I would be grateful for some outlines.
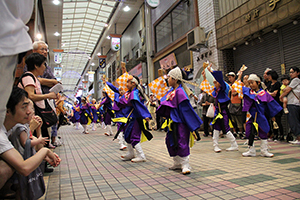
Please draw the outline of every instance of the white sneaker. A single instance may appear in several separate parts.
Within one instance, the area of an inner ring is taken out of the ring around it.
[[[120,150],[124,150],[128,147],[127,146],[122,144],[121,146],[120,144]]]
[[[122,160],[127,161],[128,160],[132,160],[134,157],[134,155],[131,155],[127,154],[123,156],[121,156]]]
[[[290,141],[288,142],[294,145],[300,145],[300,141],[296,140],[292,141]]]
[[[182,174],[185,175],[192,173],[190,172],[192,171],[188,168],[183,168],[182,170]]]
[[[131,162],[137,163],[140,162],[145,162],[146,160],[146,158],[138,157],[131,159]]]
[[[254,146],[249,147],[249,150],[246,152],[242,153],[242,156],[247,157],[255,157],[256,155],[256,151]]]
[[[216,147],[215,145],[214,150],[216,153],[220,153],[222,151],[217,145]]]

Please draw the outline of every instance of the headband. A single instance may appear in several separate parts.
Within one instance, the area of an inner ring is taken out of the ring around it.
[[[267,88],[265,84],[264,85],[264,81],[263,83],[260,78],[255,74],[250,74],[248,80],[248,81],[252,80],[250,81],[256,81],[261,83],[261,87],[265,90]]]
[[[134,82],[137,86],[139,84],[138,81],[134,76],[130,75],[129,74],[128,81]]]
[[[178,66],[173,69],[169,71],[168,75],[173,78],[177,80],[180,80],[181,82],[181,84],[187,95],[190,96],[191,93],[192,95],[192,92],[190,90],[183,81],[185,81],[182,78],[182,74],[181,70]]]

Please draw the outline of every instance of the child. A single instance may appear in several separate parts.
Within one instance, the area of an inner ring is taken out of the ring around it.
[[[93,116],[92,127],[92,131],[95,131],[96,129],[96,124],[99,120],[98,117],[97,112],[99,105],[96,104],[96,100],[94,97],[90,103],[91,108],[92,110]]]
[[[140,94],[145,98],[146,98],[140,85],[139,84],[139,78],[134,76],[130,75],[127,81],[127,85],[128,91],[124,94],[124,98],[121,98],[117,106],[122,109],[123,114],[129,119],[126,125],[124,133],[125,141],[127,142],[128,146],[127,145],[128,153],[120,158],[124,160],[131,160],[131,162],[145,162],[146,158],[144,154],[140,143],[141,141],[141,137],[142,131],[149,141],[153,137],[145,128],[143,123],[143,119],[150,121],[151,116],[147,108],[142,102]],[[137,156],[138,157],[134,158],[134,153],[133,148],[135,148],[137,152]]]
[[[271,117],[273,121],[275,120],[274,116],[282,110],[281,106],[277,102],[271,95],[262,88],[263,83],[262,83],[260,78],[255,74],[250,74],[248,81],[251,88],[243,87],[242,90],[244,100],[243,111],[247,111],[251,116],[246,123],[246,138],[249,139],[248,146],[249,144],[249,150],[241,155],[245,157],[256,156],[256,151],[254,146],[254,142],[255,132],[258,132],[258,134],[261,139],[261,156],[268,157],[273,157],[274,155],[268,152],[268,138],[267,134],[270,130],[270,128],[266,114]],[[242,74],[242,70],[238,73]]]
[[[282,79],[281,77],[282,86],[280,88],[280,95],[282,95],[284,89],[289,85],[290,81],[290,77],[287,75],[283,75]],[[285,114],[288,114],[289,112],[287,108],[287,97],[285,97],[287,96],[283,97],[283,110]]]
[[[106,126],[108,129],[107,133],[106,131],[105,134],[107,136],[112,136],[113,134],[111,124],[111,119],[113,115],[112,110],[112,101],[105,91],[103,89],[102,94],[103,98],[101,99],[100,106],[104,105],[103,106],[104,115],[103,113],[104,118],[104,122]]]
[[[83,133],[85,134],[89,134],[87,124],[88,126],[91,122],[93,118],[92,113],[91,107],[90,106],[85,97],[82,97],[81,102],[79,114],[80,114],[80,122],[84,129]]]
[[[189,163],[189,159],[190,151],[189,143],[191,132],[195,131],[199,128],[202,123],[201,119],[199,117],[195,112],[193,108],[190,103],[188,96],[186,92],[188,90],[182,81],[183,77],[182,71],[178,66],[168,73],[168,83],[172,88],[168,92],[161,100],[161,105],[157,110],[156,114],[167,118],[168,125],[167,127],[166,144],[170,156],[173,157],[174,165],[169,168],[173,170],[178,169],[182,169],[182,174],[189,174],[191,171]]]
[[[115,117],[117,118],[121,118],[126,117],[122,111],[121,107],[122,107],[119,103],[122,98],[126,98],[124,97],[124,93],[125,93],[120,86],[120,88],[115,87],[112,83],[104,81],[106,80],[104,79],[103,78],[103,83],[106,83],[111,89],[111,90],[115,92],[114,99],[114,103],[112,108],[115,112]],[[125,150],[127,147],[126,143],[124,139],[124,132],[125,128],[123,126],[122,130],[120,130],[118,137],[120,148],[118,149],[122,150]],[[118,132],[120,128],[122,123],[118,122],[117,121]]]
[[[222,71],[212,71],[211,66],[207,67],[207,68],[215,78],[214,83],[214,90],[211,95],[216,98],[215,99],[215,117],[212,123],[213,123],[213,129],[214,127],[213,136],[213,143],[214,151],[217,153],[221,152],[221,150],[218,145],[219,136],[221,131],[222,131],[224,135],[225,133],[231,144],[231,147],[230,147],[225,150],[230,151],[236,151],[238,150],[238,146],[236,142],[236,140],[234,136],[230,130],[231,128],[229,125],[229,119],[230,115],[228,109],[228,105],[230,101],[230,99],[228,96],[229,91],[230,87],[223,79]],[[203,82],[208,82],[206,79],[205,70],[203,70],[202,73],[204,80]]]

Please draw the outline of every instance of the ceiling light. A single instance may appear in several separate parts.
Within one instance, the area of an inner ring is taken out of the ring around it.
[[[105,23],[104,27],[108,27],[108,25],[109,24]]]
[[[42,38],[42,36],[39,32],[36,36],[37,39],[41,40]]]
[[[294,25],[297,25],[298,23],[297,19],[296,21],[295,19],[293,22]]]
[[[236,49],[235,45],[233,48],[234,52]]]
[[[60,33],[56,32],[53,34],[56,36],[60,36]]]
[[[129,6],[125,6],[123,10],[126,12],[128,12],[130,10]]]
[[[277,29],[273,29],[273,33],[277,33],[278,30]]]
[[[53,0],[53,4],[58,5],[60,4],[60,1],[58,0]]]
[[[102,54],[100,52],[96,55],[100,56]]]
[[[245,45],[249,45],[249,42],[247,41],[246,40]]]
[[[105,37],[108,39],[110,39],[110,36]]]
[[[95,66],[95,63],[91,63],[92,66]]]

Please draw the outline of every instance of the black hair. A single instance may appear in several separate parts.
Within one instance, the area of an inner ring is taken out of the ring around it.
[[[15,114],[16,110],[15,108],[17,104],[23,100],[24,100],[25,97],[28,98],[28,94],[25,90],[18,87],[14,86],[12,90],[11,94],[8,101],[6,105],[6,108],[10,110],[13,115]]]
[[[294,69],[292,70],[298,73],[300,72],[300,71],[298,67],[291,67],[289,70]],[[300,78],[300,74],[299,73],[298,78]]]
[[[281,81],[285,80],[286,78],[286,80],[290,80],[290,77],[288,75],[284,74],[281,79]]]
[[[26,59],[25,62],[27,66],[28,71],[32,71],[35,69],[35,65],[36,66],[40,67],[43,63],[44,62],[46,61],[46,57],[45,57],[42,55],[38,53],[34,53],[30,54]]]
[[[132,75],[138,82],[138,84],[140,84],[140,80],[137,76],[133,75]]]
[[[271,76],[273,80],[277,80],[279,77],[276,71],[275,70],[271,70],[266,73],[266,74]]]

